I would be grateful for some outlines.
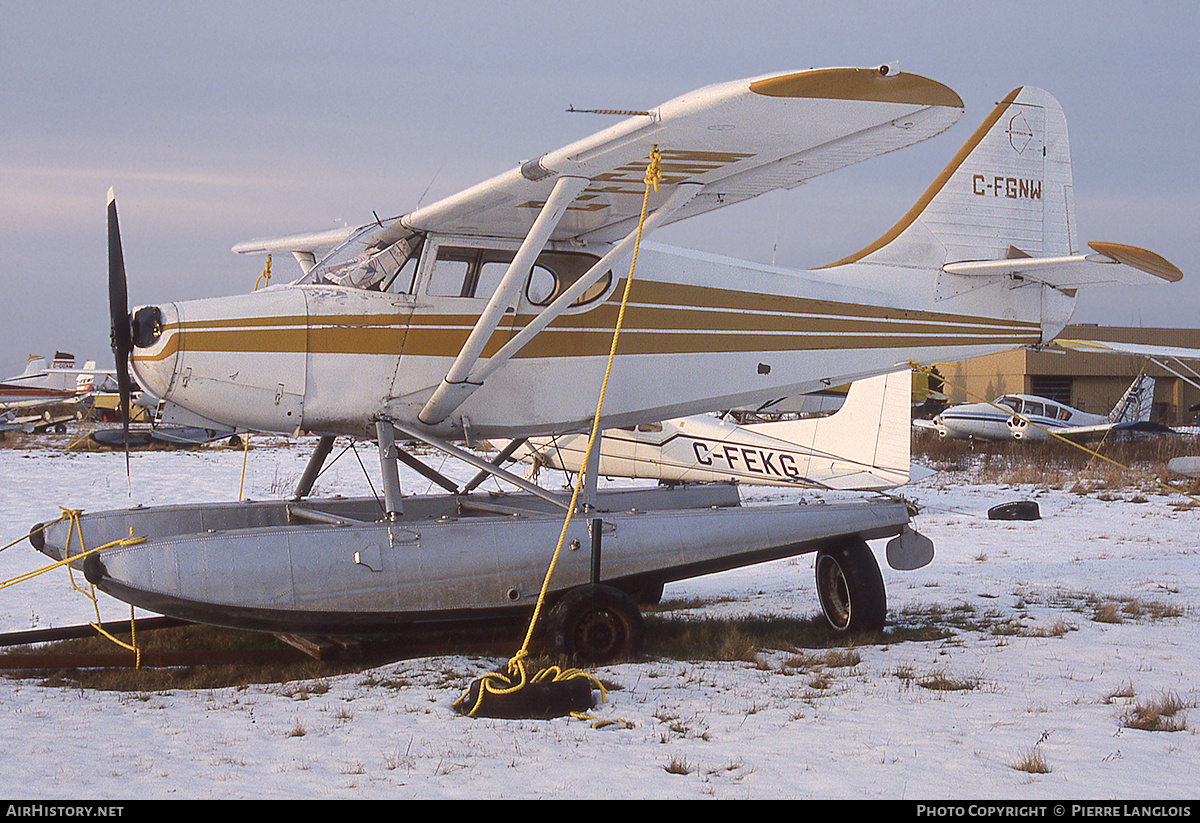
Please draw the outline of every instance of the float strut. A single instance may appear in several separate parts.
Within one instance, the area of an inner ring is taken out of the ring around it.
[[[403,514],[396,449],[394,439],[394,428],[390,421],[377,421],[376,426],[378,445],[383,482],[386,512],[389,520],[394,520]]]
[[[590,525],[591,537],[591,568],[590,572],[591,582],[594,585],[599,585],[600,581],[601,555],[601,543],[602,521],[600,518],[593,518]]]
[[[597,424],[595,440],[588,454],[587,463],[585,467],[584,488],[587,506],[593,511],[597,511],[598,493],[598,478],[603,432]],[[601,545],[602,521],[599,517],[593,517],[590,524],[591,538],[591,584],[599,585],[601,577]]]
[[[310,493],[324,463],[331,451],[335,437],[328,435],[321,437],[315,450],[311,456],[299,481],[292,500],[299,501]]]

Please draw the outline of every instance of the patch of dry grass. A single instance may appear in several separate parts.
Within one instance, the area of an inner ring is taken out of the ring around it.
[[[1173,732],[1187,729],[1186,718],[1186,710],[1197,706],[1196,699],[1184,699],[1174,693],[1166,693],[1155,698],[1129,706],[1121,718],[1122,726],[1127,728],[1148,731],[1162,731]]]
[[[1089,598],[1092,619],[1096,622],[1117,624],[1129,621],[1155,621],[1181,617],[1185,613],[1181,608],[1173,605],[1129,597]]]
[[[1172,487],[1194,495],[1200,491],[1200,480],[1180,478],[1166,467],[1171,458],[1200,453],[1200,436],[1179,434],[1148,437],[1125,437],[1086,445],[1106,458],[1096,457],[1070,444],[1057,440],[1026,442],[996,442],[945,439],[923,432],[913,438],[913,456],[932,468],[943,471],[971,471],[978,482],[1068,489],[1079,494],[1108,493],[1132,489],[1156,493],[1167,491],[1139,474],[1171,483]]]
[[[970,691],[979,687],[981,679],[972,677],[963,677],[952,675],[945,671],[940,671],[922,678],[916,678],[916,684],[922,688],[933,691]]]
[[[45,644],[35,648],[13,647],[8,653],[50,653],[68,655],[128,656],[128,662],[71,668],[9,669],[4,674],[10,678],[38,678],[43,685],[129,692],[175,689],[208,689],[255,684],[301,684],[284,687],[287,696],[302,699],[328,689],[328,677],[365,670],[412,655],[391,645],[363,646],[362,655],[353,659],[317,660],[298,651],[271,634],[192,624],[137,632],[137,644],[147,665],[135,669],[135,655],[103,637],[94,636]],[[188,665],[154,666],[152,657],[157,653],[196,652],[199,659],[213,661]],[[114,634],[125,643],[130,640],[129,632]],[[383,687],[396,688],[395,683],[381,682]],[[238,662],[219,662],[233,658]]]
[[[1043,755],[1039,749],[1034,748],[1027,751],[1012,764],[1012,768],[1016,770],[1032,774],[1049,774],[1052,770],[1048,765]]]

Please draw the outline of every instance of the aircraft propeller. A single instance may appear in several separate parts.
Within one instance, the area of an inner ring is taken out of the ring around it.
[[[131,389],[128,369],[132,338],[127,291],[127,286],[114,192],[111,188],[108,193],[107,216],[109,286],[109,302],[111,325],[111,343],[115,359],[127,469],[129,474],[129,413]]]

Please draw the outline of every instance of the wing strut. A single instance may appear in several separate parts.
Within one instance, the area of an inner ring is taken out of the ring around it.
[[[468,373],[460,382],[452,383],[448,375],[420,413],[419,420],[428,425],[433,425],[445,419],[495,372],[599,280],[609,270],[617,259],[626,254],[638,238],[635,228],[519,332],[484,363]],[[646,219],[641,233],[647,234],[692,200],[704,186],[700,184],[684,183],[679,185],[666,202]],[[473,367],[478,359],[477,355],[470,360]]]
[[[479,386],[467,383],[469,373],[496,329],[530,269],[570,204],[590,181],[585,177],[563,177],[558,180],[488,303],[484,309],[450,369],[419,414],[419,420],[429,425],[441,422],[452,412]]]
[[[1154,357],[1148,357],[1149,361],[1169,372],[1185,382],[1196,388],[1200,389],[1200,383],[1184,375]],[[1186,368],[1194,374],[1197,372],[1187,367],[1181,360],[1176,359],[1181,368]]]

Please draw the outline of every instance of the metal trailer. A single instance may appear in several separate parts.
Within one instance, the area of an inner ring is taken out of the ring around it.
[[[306,498],[304,488],[291,500],[159,506],[87,513],[31,530],[33,546],[56,560],[91,552],[71,564],[102,591],[148,611],[196,622],[259,631],[323,635],[397,634],[430,627],[530,617],[565,523],[562,503],[546,493],[460,494],[386,498]],[[845,502],[744,506],[735,484],[707,484],[595,492],[568,526],[547,592],[546,635],[553,651],[598,661],[631,654],[640,642],[641,618],[636,601],[654,601],[664,583],[817,551],[817,588],[822,607],[834,628],[844,632],[882,628],[887,605],[882,576],[867,541],[889,537],[888,562],[896,568],[917,568],[932,560],[932,544],[908,525],[912,511],[904,500],[882,497]],[[94,549],[131,536],[145,540]]]

